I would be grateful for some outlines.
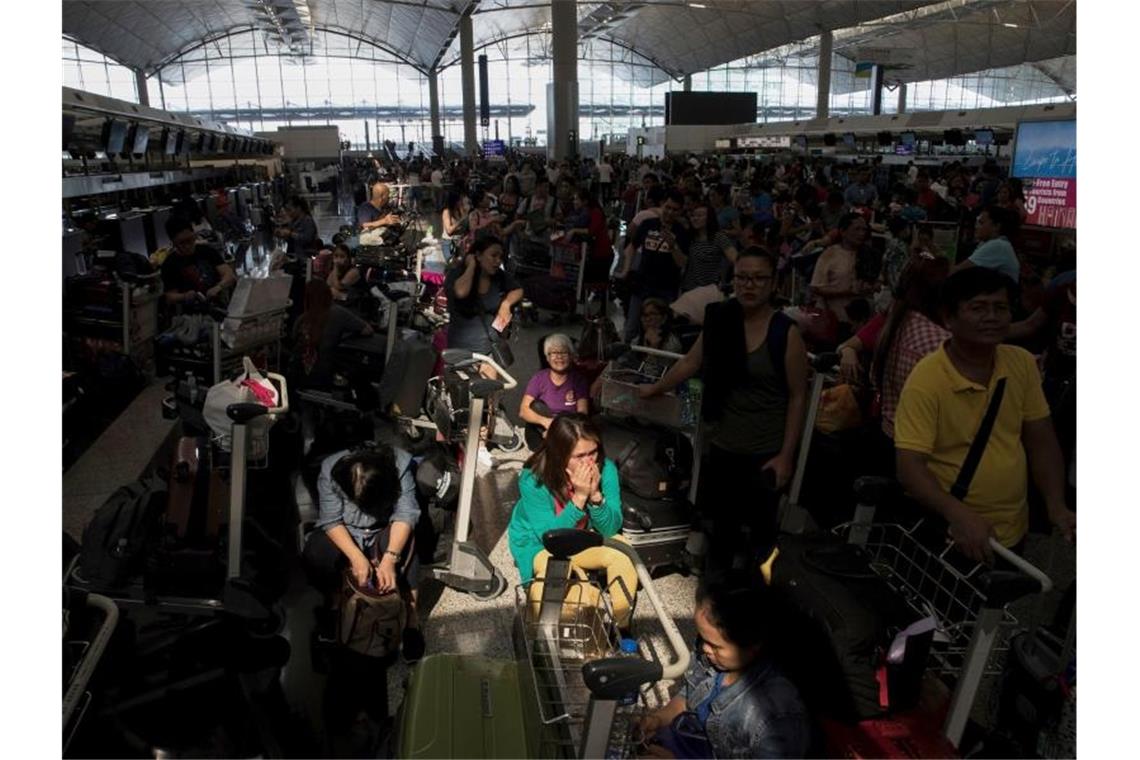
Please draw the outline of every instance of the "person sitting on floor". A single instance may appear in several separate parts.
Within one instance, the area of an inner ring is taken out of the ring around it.
[[[1075,539],[1076,517],[1066,504],[1064,464],[1034,357],[1022,348],[1002,344],[1011,325],[1010,298],[1014,283],[999,271],[978,265],[953,273],[942,287],[942,316],[951,336],[939,349],[916,363],[903,388],[895,418],[895,442],[899,481],[918,503],[948,521],[950,534],[963,554],[977,562],[993,560],[989,539],[994,536],[1003,546],[1019,552],[1028,529],[1028,468],[1044,498],[1049,519],[1069,540]],[[998,386],[1004,379],[1004,391],[988,443],[964,497],[949,493]]]
[[[683,690],[662,708],[643,718],[639,724],[648,756],[686,758],[802,758],[809,749],[810,725],[805,707],[795,686],[777,670],[766,654],[766,647],[778,623],[766,585],[758,584],[741,575],[734,574],[716,582],[701,585],[697,591],[695,621],[699,639],[683,681]]]
[[[623,522],[618,468],[612,460],[605,458],[600,429],[582,413],[572,413],[555,416],[540,447],[527,461],[519,477],[520,498],[514,506],[508,527],[509,546],[523,584],[535,580],[528,591],[532,600],[540,599],[542,582],[550,555],[543,547],[542,538],[547,531],[562,528],[592,529],[606,538],[619,537]],[[605,570],[615,618],[622,629],[628,627],[638,578],[633,564],[625,554],[608,547],[594,547],[570,557],[576,575],[584,580],[586,570]],[[620,579],[626,593],[618,592],[615,583]]]
[[[589,386],[573,366],[574,351],[571,339],[563,334],[551,334],[543,340],[542,351],[549,368],[539,370],[526,385],[518,416],[526,423],[526,441],[532,451],[537,450],[547,430],[557,415],[576,412],[587,415],[589,408]]]
[[[361,283],[360,271],[356,268],[353,258],[352,252],[346,244],[338,242],[333,249],[332,260],[333,265],[326,281],[335,301],[348,301],[351,292]]]
[[[373,334],[373,328],[357,315],[345,308],[334,304],[332,292],[325,282],[313,279],[305,288],[305,311],[294,327],[298,381],[302,387],[320,387],[332,385],[334,378],[334,355],[337,345],[347,338],[356,335],[367,336]]]
[[[342,450],[323,459],[318,480],[319,515],[315,528],[308,536],[302,558],[311,583],[330,601],[339,586],[344,569],[349,568],[357,585],[365,586],[371,581],[379,593],[398,592],[407,598],[409,611],[407,626],[403,632],[402,647],[405,660],[416,661],[424,654],[424,640],[416,614],[416,587],[418,572],[412,537],[420,515],[412,458],[408,452],[384,444],[354,451]],[[325,629],[321,635],[329,635],[329,616],[320,621]]]

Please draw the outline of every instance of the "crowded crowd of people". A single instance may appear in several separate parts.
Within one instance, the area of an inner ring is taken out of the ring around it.
[[[808,405],[809,352],[838,351],[840,380],[860,390],[862,426],[873,439],[867,467],[896,477],[907,493],[901,508],[941,518],[964,559],[993,562],[989,539],[1022,553],[1032,512],[1071,541],[1075,535],[1075,248],[1067,244],[1055,260],[1034,260],[1018,248],[1025,209],[1021,188],[994,164],[885,165],[880,158],[853,164],[798,158],[775,160],[697,156],[641,160],[628,155],[560,162],[516,154],[501,162],[414,160],[371,169],[355,219],[362,230],[399,221],[385,179],[406,186],[405,207],[440,215],[449,266],[442,286],[448,303],[447,345],[492,355],[528,292],[527,262],[545,257],[560,238],[583,242],[585,281],[622,305],[625,341],[676,353],[680,360],[647,362],[639,397],[648,400],[699,376],[704,381],[704,461],[696,508],[711,532],[695,620],[702,639],[686,681],[687,693],[642,723],[648,743],[665,756],[713,751],[738,756],[798,756],[807,744],[802,703],[764,655],[763,586],[776,553],[779,497],[792,478]],[[620,538],[622,523],[620,476],[597,425],[599,384],[568,334],[550,333],[540,343],[544,367],[527,382],[518,412],[532,453],[522,469],[507,536],[522,581],[542,577],[548,557],[541,536],[550,528],[577,527]],[[352,284],[346,270],[352,251],[337,249],[328,279],[314,284],[298,334],[307,373],[318,374],[327,330],[366,332],[334,303]],[[621,552],[597,548],[571,558],[577,572],[601,571],[636,593],[637,577]],[[321,525],[355,571],[366,546],[324,506]],[[322,475],[344,515],[361,485],[332,469]],[[961,473],[983,417],[993,417],[988,447],[963,487]],[[307,210],[294,202],[283,239],[298,245],[308,236]],[[402,529],[391,528],[376,555],[403,563]],[[705,744],[686,748],[677,723],[683,715],[698,736]],[[383,511],[394,527],[412,513],[389,505]],[[628,625],[628,602],[614,607],[622,626]],[[953,232],[936,243],[934,227]]]

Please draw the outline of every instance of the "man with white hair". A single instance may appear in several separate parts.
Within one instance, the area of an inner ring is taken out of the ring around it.
[[[368,230],[378,227],[392,226],[399,223],[399,217],[390,204],[390,190],[387,184],[380,182],[375,182],[371,188],[371,198],[356,209],[356,221],[361,230]]]
[[[528,445],[533,450],[537,448],[554,418],[561,414],[577,412],[587,414],[589,407],[589,383],[573,367],[573,343],[567,335],[555,333],[543,339],[542,350],[548,368],[540,370],[531,378],[526,387],[518,415],[526,424],[526,437]]]

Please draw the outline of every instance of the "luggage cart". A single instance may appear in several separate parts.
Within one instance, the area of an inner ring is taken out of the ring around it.
[[[477,757],[632,758],[636,722],[644,713],[665,704],[655,685],[682,677],[689,665],[690,650],[659,598],[649,572],[632,546],[588,531],[570,530],[549,531],[542,539],[551,556],[545,577],[517,589],[518,610],[515,620],[515,661],[494,660],[476,655],[439,654],[426,657],[414,671],[397,718],[395,757]],[[665,636],[665,660],[647,635],[622,642],[615,633],[608,590],[595,586],[577,601],[573,594],[587,582],[570,578],[569,557],[585,549],[602,545],[622,552],[634,563],[643,597],[647,599]],[[529,591],[539,582],[544,584],[536,604]]]
[[[688,381],[677,389],[651,399],[640,399],[637,389],[642,385],[656,381],[665,374],[644,359],[635,368],[616,366],[621,362],[611,361],[603,372],[600,405],[603,411],[634,417],[644,421],[681,431],[690,439],[694,454],[692,479],[688,499],[695,504],[699,479],[701,442],[701,394],[698,386]],[[630,346],[629,352],[648,358],[653,357],[675,362],[684,355],[640,346]]]
[[[782,497],[778,510],[781,532],[801,534],[810,526],[811,518],[807,511],[801,504],[800,499],[822,393],[825,383],[835,383],[837,379],[834,373],[840,359],[839,354],[832,352],[808,355],[808,363],[813,372],[803,430],[797,455],[796,465],[789,491]]]
[[[878,501],[865,495],[887,485],[884,478],[865,478],[855,484],[861,500],[853,521],[836,527],[833,532],[852,544],[862,546],[869,556],[871,569],[885,579],[913,611],[921,617],[934,617],[936,625],[928,672],[956,680],[942,732],[955,747],[959,747],[983,678],[1002,673],[1012,632],[1020,625],[1008,608],[1010,603],[1031,593],[1049,593],[1054,585],[1045,573],[991,538],[990,544],[994,554],[1013,569],[985,571],[982,564],[965,571],[947,555],[954,549],[950,544],[938,553],[920,542],[915,534],[922,522],[910,529],[895,523],[873,523],[874,507],[865,503]]]
[[[72,624],[72,616],[65,605],[64,610],[64,647],[81,651],[68,677],[63,698],[63,755],[65,755],[92,701],[92,694],[88,686],[111,640],[119,622],[119,608],[111,598],[97,594],[85,594],[84,605],[87,613],[93,613],[99,622],[94,630],[74,631]]]

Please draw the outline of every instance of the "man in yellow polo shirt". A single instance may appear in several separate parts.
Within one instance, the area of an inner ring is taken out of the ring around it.
[[[898,478],[912,497],[947,520],[951,536],[965,555],[976,561],[992,561],[988,540],[993,535],[1004,547],[1018,547],[1028,530],[1027,474],[1030,470],[1045,502],[1050,521],[1072,541],[1075,534],[1075,515],[1065,504],[1064,465],[1033,356],[1021,348],[1002,345],[1011,324],[1009,284],[1003,275],[987,268],[969,268],[953,274],[943,286],[944,321],[952,336],[939,350],[923,358],[912,371],[901,394],[895,424]],[[950,492],[1000,379],[1006,378],[1005,390],[992,432],[965,497],[957,500]]]

